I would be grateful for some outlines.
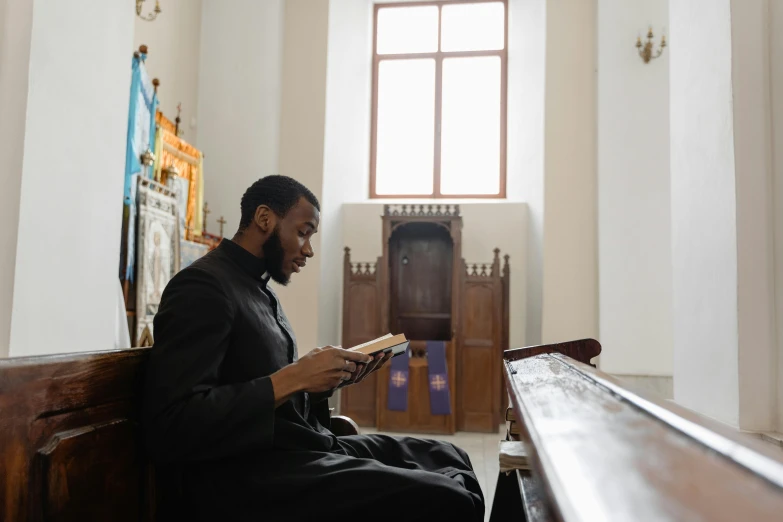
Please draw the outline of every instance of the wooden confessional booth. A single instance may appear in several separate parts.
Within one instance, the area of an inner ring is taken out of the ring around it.
[[[383,254],[376,263],[352,262],[349,248],[345,248],[342,346],[351,347],[388,333],[404,333],[411,342],[408,384],[408,406],[406,411],[392,411],[387,408],[390,372],[390,363],[361,383],[341,390],[341,414],[351,417],[360,425],[375,426],[380,430],[449,434],[458,431],[496,432],[508,404],[501,373],[502,352],[509,347],[509,255],[501,269],[499,249],[495,249],[493,262],[467,265],[461,255],[462,219],[458,205],[386,205],[382,218]],[[451,405],[451,415],[431,415],[430,410],[426,340],[446,342],[446,356]]]

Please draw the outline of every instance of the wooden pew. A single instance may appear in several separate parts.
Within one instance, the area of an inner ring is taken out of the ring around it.
[[[149,347],[126,350],[0,359],[0,521],[75,521],[150,522],[155,520],[158,507],[167,501],[162,496],[161,479],[143,452],[139,427],[141,384]],[[358,433],[353,422],[343,417],[332,417],[332,431],[339,435]]]
[[[632,388],[588,364],[600,351],[600,345],[592,339],[569,343],[511,350],[504,353],[504,373],[509,394],[531,464],[531,470],[500,474],[490,520],[570,521],[752,521],[783,520],[783,452],[670,402]]]

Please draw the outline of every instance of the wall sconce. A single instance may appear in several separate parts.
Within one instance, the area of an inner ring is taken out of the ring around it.
[[[143,20],[148,21],[154,21],[161,12],[161,9],[159,4],[159,0],[156,0],[156,4],[153,11],[149,14],[145,16],[141,15],[143,3],[146,1],[144,0],[136,0],[136,12],[137,16]]]
[[[648,63],[652,60],[661,56],[665,47],[667,46],[665,34],[662,36],[660,46],[657,52],[653,55],[653,43],[652,41],[654,36],[651,28],[649,28],[647,35],[647,42],[643,44],[640,36],[637,39],[636,46],[638,50],[639,56],[643,59],[644,63]]]

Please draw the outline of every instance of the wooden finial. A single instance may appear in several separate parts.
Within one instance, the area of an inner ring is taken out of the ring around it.
[[[206,233],[207,231],[207,222],[208,214],[212,212],[208,209],[208,204],[209,203],[205,202],[203,208],[203,232]]]
[[[160,82],[158,78],[154,78],[152,81],[153,87],[154,87],[154,91],[157,95],[157,91],[160,84]]]
[[[223,216],[220,216],[220,220],[219,218],[217,221],[219,224],[219,233],[220,237],[223,237],[224,227],[226,221]]]
[[[175,136],[179,136],[179,125],[181,121],[181,116],[180,118],[181,110],[181,102],[179,102],[177,106],[177,115],[175,119]],[[222,232],[221,235],[222,237]]]

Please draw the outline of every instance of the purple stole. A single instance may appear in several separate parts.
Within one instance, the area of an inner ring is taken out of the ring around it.
[[[409,365],[409,360],[408,349],[405,352],[391,359],[390,375],[387,408],[394,411],[406,411],[408,399]]]
[[[446,345],[445,341],[427,341],[426,346],[428,365],[428,372],[431,412],[434,415],[446,415],[451,414],[450,399],[446,358]]]

